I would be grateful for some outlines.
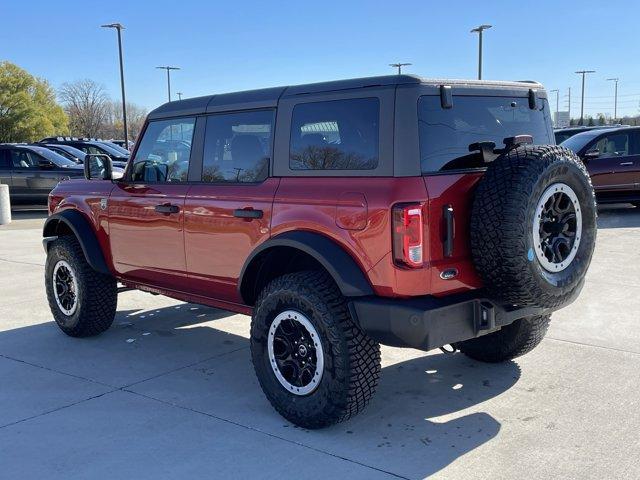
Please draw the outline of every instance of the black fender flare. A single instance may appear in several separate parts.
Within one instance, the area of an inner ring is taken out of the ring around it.
[[[71,230],[79,242],[88,263],[97,272],[110,275],[111,273],[107,265],[93,228],[83,214],[75,210],[68,209],[49,216],[45,222],[43,229],[43,244],[46,252],[50,242],[58,237],[58,226],[62,223]]]
[[[249,255],[242,268],[238,283],[238,291],[244,302],[243,287],[244,276],[250,269],[254,260],[269,249],[276,247],[288,247],[297,249],[309,255],[322,265],[333,279],[344,296],[349,297],[369,296],[375,294],[367,278],[358,264],[339,244],[325,236],[317,233],[305,231],[295,231],[281,234],[266,241],[259,246]]]

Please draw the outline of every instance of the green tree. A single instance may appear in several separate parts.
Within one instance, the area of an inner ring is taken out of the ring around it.
[[[68,119],[62,108],[57,104],[54,91],[46,81],[33,76],[23,69],[7,61],[2,61],[0,65],[0,142],[25,142],[38,140],[43,137],[68,133]]]
[[[589,116],[588,119],[587,127],[588,126],[595,126],[595,123],[593,117]]]

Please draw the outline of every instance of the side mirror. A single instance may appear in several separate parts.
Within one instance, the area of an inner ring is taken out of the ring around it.
[[[600,155],[600,153],[598,149],[593,149],[588,151],[583,155],[583,159],[586,160],[594,159],[599,157]]]
[[[84,175],[87,180],[111,180],[113,177],[113,172],[111,160],[109,156],[102,154],[86,154],[84,161]]]
[[[54,163],[49,160],[45,159],[41,159],[39,160],[38,161],[38,167],[41,169],[50,169],[54,168]]]

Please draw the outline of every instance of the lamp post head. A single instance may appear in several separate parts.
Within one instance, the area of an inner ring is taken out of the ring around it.
[[[118,23],[113,23],[109,24],[101,25],[102,28],[114,28],[118,30],[122,30],[125,28],[122,24]]]
[[[492,28],[492,25],[488,24],[483,24],[479,26],[474,28],[469,32],[472,33],[480,33],[484,30],[491,28]]]

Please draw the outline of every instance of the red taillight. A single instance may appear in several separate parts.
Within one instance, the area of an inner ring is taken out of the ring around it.
[[[423,266],[423,222],[422,209],[423,205],[419,203],[413,204],[403,204],[394,206],[393,211],[393,250],[394,262],[399,265],[414,268],[419,268]]]

